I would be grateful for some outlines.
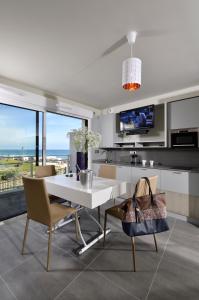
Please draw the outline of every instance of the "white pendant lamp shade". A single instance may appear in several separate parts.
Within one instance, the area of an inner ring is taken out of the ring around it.
[[[139,89],[141,85],[141,65],[142,63],[140,59],[135,57],[130,57],[132,58],[129,58],[124,61],[123,60],[122,73],[122,85],[124,89],[132,91]]]
[[[125,90],[134,91],[140,88],[141,84],[141,65],[142,63],[140,59],[132,56],[132,48],[136,40],[137,32],[133,31],[130,31],[127,35],[127,37],[128,43],[131,48],[131,57],[123,61],[122,72],[122,85]]]

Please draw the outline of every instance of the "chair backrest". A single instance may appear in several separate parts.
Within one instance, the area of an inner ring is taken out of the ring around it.
[[[45,179],[39,179],[27,177],[24,176],[23,179],[24,188],[27,205],[27,217],[33,220],[41,223],[46,225],[50,225],[51,221],[50,207],[50,203],[44,180]]]
[[[51,176],[57,175],[56,174],[55,166],[53,165],[47,165],[45,166],[36,166],[35,171],[35,177],[37,178],[41,178]]]
[[[100,165],[98,176],[101,177],[111,179],[116,179],[116,166],[112,165]]]
[[[149,194],[149,189],[148,185],[145,180],[146,179],[141,178],[138,182],[137,184],[138,184],[137,194],[136,195],[137,197],[144,196]],[[157,184],[158,176],[150,176],[152,177],[148,177],[150,183],[151,189],[153,194],[155,194],[157,189]]]

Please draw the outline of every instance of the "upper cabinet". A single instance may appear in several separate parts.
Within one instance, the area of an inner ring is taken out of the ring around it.
[[[168,104],[168,128],[171,129],[192,128],[194,128],[199,127],[199,97],[193,97],[195,98],[191,98],[178,101],[172,102]]]
[[[113,147],[114,143],[114,138],[116,123],[116,115],[114,114],[105,114],[107,115],[103,115],[93,118],[91,124],[91,128],[93,131],[101,133],[102,136],[101,147]]]

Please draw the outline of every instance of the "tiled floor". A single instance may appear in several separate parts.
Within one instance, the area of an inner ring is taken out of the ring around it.
[[[102,248],[102,242],[98,242],[95,246],[79,257],[74,256],[72,249],[78,245],[75,239],[73,223],[57,231],[53,236],[53,247],[51,265],[52,272],[46,272],[44,268],[46,263],[47,249],[47,236],[44,227],[31,221],[25,256],[21,256],[20,252],[21,248],[25,221],[25,215],[17,218],[8,220],[5,224],[0,226],[0,300],[31,300],[43,300],[47,299],[66,300],[80,299],[85,300],[121,299],[125,300],[134,299],[156,300],[171,299],[187,299],[194,300],[199,299],[199,228],[174,218],[169,218],[170,231],[157,235],[159,250],[158,254],[154,250],[153,237],[147,236],[136,239],[136,251],[137,273],[132,272],[131,244],[129,238],[122,232],[120,222],[110,217],[109,221],[112,231],[108,237],[106,247]],[[86,229],[95,232],[96,226],[86,218],[85,214],[81,211],[81,224],[87,237]]]

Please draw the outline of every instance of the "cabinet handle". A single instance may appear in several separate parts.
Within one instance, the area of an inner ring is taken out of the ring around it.
[[[176,171],[172,172],[175,174],[182,174],[182,172]]]

